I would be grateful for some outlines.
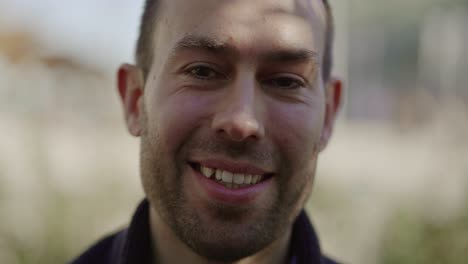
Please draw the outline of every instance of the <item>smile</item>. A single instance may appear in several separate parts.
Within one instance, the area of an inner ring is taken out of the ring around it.
[[[238,173],[234,172],[217,168],[204,166],[200,164],[196,163],[191,163],[192,168],[197,171],[203,175],[207,178],[220,184],[229,189],[237,189],[241,188],[248,187],[258,184],[272,176],[272,174],[260,174]]]

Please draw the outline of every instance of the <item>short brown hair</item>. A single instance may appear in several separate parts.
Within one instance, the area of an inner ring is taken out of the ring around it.
[[[139,37],[138,38],[136,50],[136,64],[142,69],[144,78],[146,80],[151,67],[154,55],[153,45],[154,23],[156,22],[157,8],[158,0],[145,0],[144,11],[141,20]],[[331,9],[328,0],[322,0],[324,4],[326,12],[326,19],[325,46],[322,69],[322,77],[324,81],[328,81],[331,75],[333,60],[332,48],[334,39],[334,21]]]

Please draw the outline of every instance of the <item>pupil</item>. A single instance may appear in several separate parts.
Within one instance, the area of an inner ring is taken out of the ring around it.
[[[204,76],[205,77],[210,75],[210,73],[209,69],[205,68],[198,68],[196,71],[197,74],[201,76]]]
[[[288,86],[292,83],[291,82],[289,79],[285,78],[281,78],[277,80],[277,84],[280,86]]]

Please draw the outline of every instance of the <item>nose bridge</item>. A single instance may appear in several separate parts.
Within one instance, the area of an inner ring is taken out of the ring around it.
[[[222,100],[220,101],[213,119],[213,129],[215,129],[217,133],[223,134],[233,141],[242,141],[248,138],[253,138],[258,139],[263,136],[264,130],[260,114],[259,107],[255,76],[253,74],[245,73],[240,73],[233,84],[227,88],[227,89]]]
[[[255,79],[247,77],[242,77],[244,78],[239,78],[233,86],[229,91],[228,95],[225,99],[227,100],[226,106],[226,110],[232,112],[232,114],[249,114],[254,115],[255,87]]]

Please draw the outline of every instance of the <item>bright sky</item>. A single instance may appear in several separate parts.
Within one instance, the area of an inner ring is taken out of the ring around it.
[[[101,68],[107,69],[125,61],[133,62],[133,52],[138,29],[139,19],[143,4],[143,0],[84,0],[74,1],[52,0],[0,0],[0,31],[25,30],[32,32],[47,49],[47,53],[58,55],[67,55],[78,59],[85,63],[95,65]]]

